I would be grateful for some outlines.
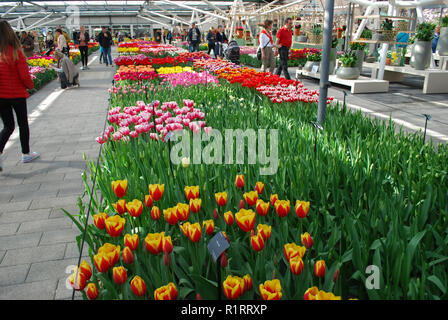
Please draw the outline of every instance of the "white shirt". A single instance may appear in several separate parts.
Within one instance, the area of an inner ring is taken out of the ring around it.
[[[65,37],[62,33],[58,38],[58,48],[56,48],[62,51],[64,47],[67,47],[67,45]]]
[[[268,36],[262,32],[260,35],[260,44],[261,48],[265,48],[266,46],[268,47],[272,47],[273,45]]]

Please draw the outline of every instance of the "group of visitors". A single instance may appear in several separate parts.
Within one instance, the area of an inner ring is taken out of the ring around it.
[[[111,47],[113,44],[113,40],[110,28],[106,29],[106,27],[102,27],[102,31],[97,35],[96,40],[99,44],[100,48],[100,60],[99,58],[100,65],[103,61],[106,65],[106,68],[109,64],[113,66],[111,55]]]

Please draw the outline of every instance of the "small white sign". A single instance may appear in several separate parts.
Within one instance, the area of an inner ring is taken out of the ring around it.
[[[312,68],[311,73],[316,74],[317,73],[319,69],[319,65],[314,65]]]

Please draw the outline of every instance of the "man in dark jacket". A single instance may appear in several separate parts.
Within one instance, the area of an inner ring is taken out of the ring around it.
[[[191,28],[188,32],[187,36],[187,40],[189,44],[190,52],[200,51],[199,50],[199,46],[201,38],[201,33],[198,27],[197,28],[195,23],[192,23],[192,27]]]
[[[108,65],[108,61],[111,66],[113,66],[112,61],[111,54],[112,36],[110,32],[104,27],[103,27],[101,32],[98,37],[99,43],[103,50],[104,59],[106,64],[107,67]]]
[[[23,31],[22,34],[20,41],[24,52],[27,57],[29,57],[33,56],[34,48],[34,39],[25,31]]]

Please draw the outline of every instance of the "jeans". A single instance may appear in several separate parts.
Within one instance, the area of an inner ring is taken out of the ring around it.
[[[218,43],[216,43],[215,46],[214,55],[215,53],[215,58],[217,58],[219,56],[223,57],[222,56],[222,45],[221,45]]]
[[[111,50],[111,48],[109,47],[103,47],[104,61],[105,59],[106,66],[108,66],[108,61],[109,59],[109,64],[112,65]]]
[[[80,50],[82,64],[83,66],[87,66],[88,62],[88,46],[79,46],[79,50]]]
[[[280,76],[282,71],[284,72],[284,74],[285,78],[289,80],[291,79],[289,74],[288,71],[288,65],[289,49],[288,47],[282,46],[282,47],[278,49],[280,61],[279,65],[275,73],[275,74]]]
[[[192,52],[199,52],[199,43],[201,42],[197,41],[192,41],[189,46],[189,51]]]
[[[27,115],[27,109],[26,98],[22,98],[8,99],[0,98],[0,115],[2,119],[4,126],[3,130],[0,133],[0,152],[3,152],[5,146],[15,128],[13,109],[16,115],[19,127],[20,139],[23,154],[27,154],[30,152],[29,141],[29,135],[30,137]]]

